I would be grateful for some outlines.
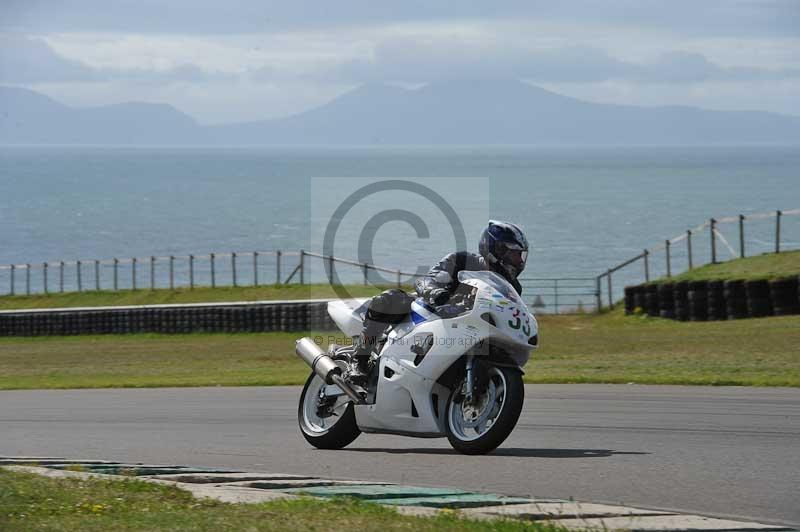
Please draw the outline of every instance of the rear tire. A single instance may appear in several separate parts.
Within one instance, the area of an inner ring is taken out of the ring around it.
[[[492,423],[480,435],[476,429],[465,429],[459,426],[458,418],[463,421],[463,410],[460,404],[453,401],[460,393],[460,385],[455,387],[448,400],[446,410],[445,433],[452,447],[463,454],[476,455],[489,453],[503,443],[513,430],[521,413],[524,401],[524,386],[521,372],[515,368],[489,366],[490,379],[498,383],[503,383],[505,397],[499,405],[500,409]]]
[[[313,408],[313,405],[306,405],[306,398],[311,401],[316,399],[308,394],[310,388],[315,395],[323,383],[321,378],[312,372],[305,384],[300,399],[298,410],[298,421],[301,432],[306,441],[316,448],[333,450],[344,448],[355,440],[361,432],[356,423],[353,402],[348,402],[346,407],[342,406],[344,410],[330,426],[323,428],[316,425],[310,420],[306,408]]]

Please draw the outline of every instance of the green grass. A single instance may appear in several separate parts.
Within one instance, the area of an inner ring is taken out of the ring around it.
[[[413,517],[400,515],[394,509],[350,499],[327,501],[312,499],[285,500],[258,504],[228,504],[205,499],[195,499],[187,492],[177,488],[134,480],[90,479],[55,479],[0,469],[0,530],[17,531],[146,531],[270,531],[349,530],[381,531],[386,530],[431,531],[523,530],[556,532],[561,529],[542,524],[507,521],[480,522],[459,517],[456,512],[443,512],[435,517]]]
[[[718,322],[680,322],[642,316],[625,316],[619,310],[600,315],[544,316],[540,318],[541,345],[526,368],[526,381],[542,383],[571,382],[785,386],[800,386],[800,316],[778,317]],[[113,335],[64,337],[0,338],[0,389],[269,385],[302,384],[310,371],[293,353],[295,339],[305,334],[322,336],[324,343],[333,332],[310,333],[203,334],[177,335]]]
[[[642,316],[626,316],[619,310],[601,315],[546,317],[541,324],[541,348],[533,353],[533,357],[526,370],[526,382],[555,383],[587,382],[661,384],[787,386],[800,386],[800,316],[777,317],[715,322],[685,322]]]
[[[665,278],[659,279],[659,282],[690,280],[717,280],[740,279],[748,280],[769,279],[800,275],[800,251],[790,251],[777,254],[771,253],[740,259],[736,259],[716,264],[709,264],[680,274],[669,279]]]
[[[253,287],[199,287],[191,290],[187,288],[175,289],[140,290],[71,292],[50,294],[0,296],[0,310],[39,308],[114,306],[211,302],[249,301],[292,299],[326,299],[339,297],[334,288],[327,284],[273,285]],[[367,297],[377,294],[382,288],[373,286],[345,285],[346,293],[353,297]]]

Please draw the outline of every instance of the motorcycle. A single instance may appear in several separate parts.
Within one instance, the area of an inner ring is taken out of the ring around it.
[[[488,271],[463,271],[458,274],[459,287],[446,305],[433,308],[420,297],[412,303],[410,315],[387,332],[365,384],[357,385],[347,380],[353,349],[332,345],[328,353],[308,336],[297,341],[296,354],[313,369],[304,387],[299,401],[298,420],[302,434],[312,446],[324,449],[340,449],[352,443],[362,432],[392,434],[416,437],[446,437],[454,449],[465,454],[485,454],[495,449],[510,435],[518,420],[524,401],[523,368],[538,343],[538,322],[511,285],[498,274]],[[328,313],[341,331],[351,338],[359,336],[368,300],[341,300],[328,303]]]

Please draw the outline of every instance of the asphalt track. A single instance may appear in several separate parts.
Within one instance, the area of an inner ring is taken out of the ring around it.
[[[490,456],[470,457],[455,454],[444,439],[419,439],[365,434],[344,451],[315,451],[301,437],[296,426],[296,403],[301,389],[294,387],[85,390],[0,392],[0,456],[49,456],[214,467],[456,487],[524,496],[568,498],[584,501],[619,503],[800,526],[800,389],[731,388],[619,385],[530,385],[526,387],[526,405],[517,428],[503,446]]]

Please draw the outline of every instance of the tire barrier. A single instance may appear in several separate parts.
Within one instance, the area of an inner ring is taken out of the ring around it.
[[[257,332],[325,330],[335,330],[336,326],[327,314],[327,301],[311,301],[240,303],[221,305],[200,304],[123,307],[105,307],[78,309],[59,309],[4,311],[0,312],[0,336],[52,336],[59,335],[152,333],[179,334],[201,332]]]
[[[654,317],[658,317],[660,310],[659,305],[658,286],[655,284],[645,285],[645,310],[648,315]]]
[[[644,311],[646,307],[646,295],[644,287],[645,286],[639,285],[634,293],[634,309],[639,309],[642,311]]]
[[[742,319],[748,317],[747,308],[747,297],[743,280],[729,280],[724,282],[724,296],[726,301],[727,319]]]
[[[707,281],[690,281],[688,287],[689,321],[706,321],[708,318],[708,310]]]
[[[635,293],[638,288],[637,286],[628,286],[624,288],[624,302],[625,314],[632,314],[635,309]]]
[[[708,320],[723,320],[727,319],[727,313],[724,292],[724,281],[720,280],[708,281],[707,288],[707,314]]]
[[[769,282],[764,280],[745,281],[745,288],[747,300],[748,317],[763,317],[772,315],[772,306],[770,298]]]
[[[674,283],[664,283],[658,285],[659,316],[663,318],[671,319],[675,318]]]
[[[780,316],[796,314],[800,313],[800,294],[798,291],[800,284],[796,276],[791,278],[776,279],[769,282],[770,296],[772,303],[774,315]]]
[[[689,318],[689,308],[688,293],[689,285],[688,281],[682,281],[675,283],[673,292],[675,313],[675,319],[682,321],[687,321]]]
[[[673,283],[652,283],[625,287],[625,314],[634,313],[638,308],[652,316],[687,321],[724,320],[800,314],[800,277],[794,276],[770,280],[747,280],[680,281]]]

